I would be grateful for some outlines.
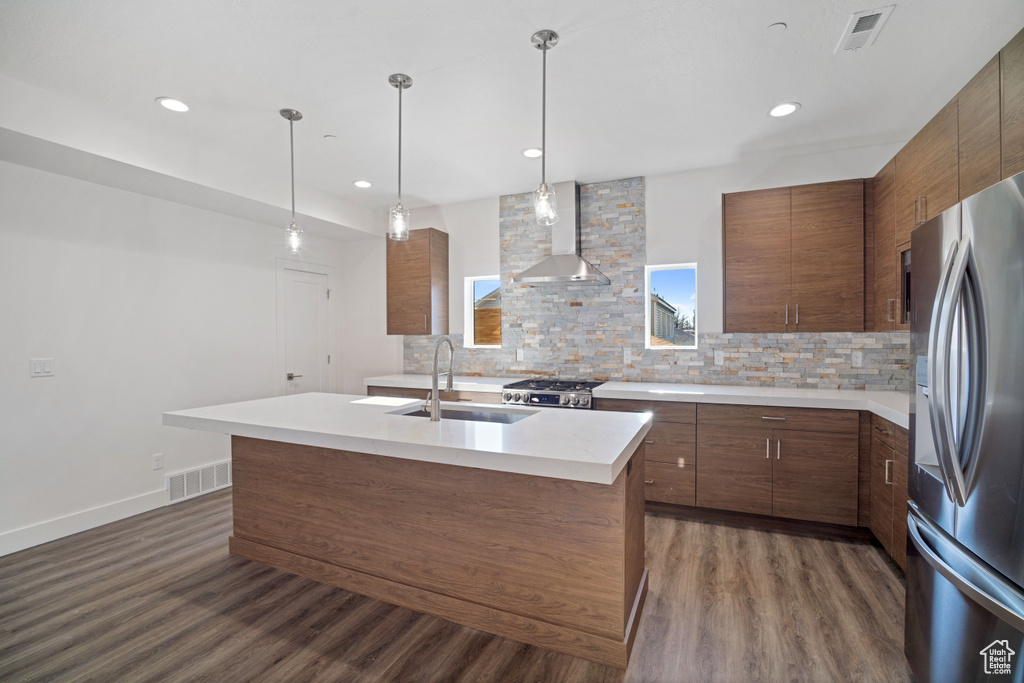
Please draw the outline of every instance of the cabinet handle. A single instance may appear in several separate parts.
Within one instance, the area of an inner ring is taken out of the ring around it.
[[[766,459],[770,459],[770,437],[766,437]]]
[[[784,421],[787,419],[784,417],[762,416],[761,420],[766,421]]]
[[[425,330],[428,329],[428,316],[426,313],[424,316],[424,328]]]
[[[879,432],[883,434],[888,435],[890,434],[890,431],[877,426],[873,428]]]
[[[781,454],[781,439],[777,439],[777,460],[780,460]]]
[[[656,482],[652,479],[648,479],[644,481],[646,485],[652,485]]]
[[[927,221],[927,199],[926,195],[922,195],[919,197],[920,215],[920,225]]]
[[[891,298],[887,300],[887,322],[894,322],[892,307],[896,300],[897,299]]]
[[[653,444],[656,442],[653,440],[645,440],[645,444]]]
[[[795,324],[799,326],[799,304],[796,304],[795,309]]]
[[[786,303],[785,310],[785,324],[788,325],[789,323],[789,317],[788,313],[789,309],[789,305],[787,304]]]
[[[885,462],[885,483],[890,485],[893,484],[891,477],[891,465],[893,461],[887,459]]]
[[[915,197],[914,202],[914,225],[919,225],[919,203],[920,197]]]

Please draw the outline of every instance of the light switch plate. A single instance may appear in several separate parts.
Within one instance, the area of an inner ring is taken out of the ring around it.
[[[715,365],[724,365],[724,350],[714,350],[714,361]]]
[[[851,352],[852,367],[857,368],[861,368],[863,365],[863,351],[855,350]]]
[[[523,361],[524,359],[524,350],[520,348],[521,349],[516,349],[516,361]]]
[[[162,453],[152,455],[152,468],[154,471],[163,469],[164,465],[164,457]]]
[[[51,377],[55,375],[55,362],[53,358],[32,358],[30,361],[30,378],[41,377]]]

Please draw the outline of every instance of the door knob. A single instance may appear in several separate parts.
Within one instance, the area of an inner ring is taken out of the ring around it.
[[[287,380],[293,380],[297,378],[302,377],[302,375],[292,373],[288,372],[290,373],[287,373]]]

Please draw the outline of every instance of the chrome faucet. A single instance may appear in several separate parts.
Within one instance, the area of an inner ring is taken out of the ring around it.
[[[432,390],[428,399],[429,403],[430,421],[440,421],[440,406],[438,382],[439,376],[438,367],[439,355],[442,344],[447,343],[450,351],[449,356],[449,366],[448,371],[440,374],[447,376],[447,386],[446,390],[450,392],[453,390],[453,375],[454,347],[453,342],[449,336],[442,336],[438,341],[435,348],[432,377]]]

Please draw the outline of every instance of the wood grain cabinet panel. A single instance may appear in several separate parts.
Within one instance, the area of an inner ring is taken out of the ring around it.
[[[959,179],[959,195],[961,200],[1001,180],[1000,109],[1000,58],[997,54],[961,91],[958,97]]]
[[[897,310],[896,279],[897,270],[896,253],[895,210],[895,161],[891,160],[874,178],[874,205],[873,238],[874,261],[873,265],[874,281],[874,331],[892,331],[895,327]]]
[[[853,526],[857,526],[858,498],[858,459],[859,429],[842,434],[775,429],[773,435],[774,445],[772,515],[809,521]]]
[[[387,335],[405,335],[448,334],[449,329],[448,318],[448,234],[432,228],[410,231],[408,240],[401,241],[387,240],[386,250],[387,272],[386,286],[387,294]]]
[[[1001,90],[1001,151],[1002,179],[1024,171],[1024,29],[1000,52]]]
[[[856,180],[799,186],[791,188],[792,262],[791,300],[793,305],[792,318],[796,331],[828,332],[833,331],[864,331],[864,181]]]
[[[958,99],[954,98],[895,156],[896,196],[896,244],[908,243],[913,229],[959,201],[958,180]]]
[[[893,517],[893,501],[892,468],[895,457],[892,448],[882,443],[876,435],[872,440],[871,463],[870,529],[886,550],[891,554]]]
[[[891,553],[894,560],[901,569],[906,570],[907,546],[908,480],[908,457],[896,451],[894,460],[892,477],[893,483],[893,507],[892,542]]]
[[[668,422],[690,424],[696,424],[697,404],[671,401],[655,401],[624,399],[594,398],[594,409],[624,412],[652,412],[654,422]]]
[[[696,426],[692,425],[655,421],[644,440],[647,462],[657,462],[681,466],[686,464],[695,465],[696,443]]]
[[[745,428],[783,429],[822,432],[857,433],[859,421],[858,411],[844,410],[764,406],[700,404],[698,414],[700,427]]]
[[[649,501],[691,506],[695,506],[695,468],[691,460],[683,464],[678,464],[652,461],[648,460],[645,465],[645,499]]]
[[[700,425],[697,434],[698,468],[696,474],[696,505],[702,507],[765,515],[772,515],[772,487],[771,428],[744,428]]]
[[[723,239],[725,294],[724,324],[725,332],[783,332],[787,330],[786,309],[790,302],[791,256],[790,188],[774,189],[723,195]]]

